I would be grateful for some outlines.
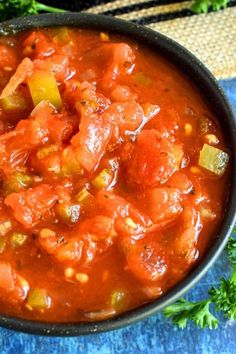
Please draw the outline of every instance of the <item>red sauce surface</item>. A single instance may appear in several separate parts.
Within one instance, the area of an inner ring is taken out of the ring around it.
[[[223,174],[217,175],[198,165],[199,153],[205,143],[216,144],[217,148],[228,152],[217,122],[208,107],[207,100],[184,74],[164,58],[146,48],[122,38],[85,30],[55,28],[30,32],[11,37],[0,37],[0,90],[4,90],[0,102],[0,169],[1,173],[0,208],[0,312],[21,317],[46,321],[66,321],[99,320],[141,305],[161,296],[182,279],[199,260],[212,242],[222,220],[227,196],[228,170]],[[41,93],[52,97],[35,104],[32,93],[38,81],[48,76],[56,81],[59,92],[42,84]],[[14,107],[5,99],[10,97],[20,103]],[[10,85],[6,86],[11,77]]]

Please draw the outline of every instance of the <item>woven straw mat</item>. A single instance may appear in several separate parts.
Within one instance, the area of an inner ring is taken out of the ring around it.
[[[131,21],[147,26],[170,37],[183,45],[196,55],[210,70],[218,79],[223,79],[236,77],[236,0],[229,1],[228,8],[217,12],[210,11],[208,14],[195,14],[189,9],[192,3],[191,1],[171,0],[87,0],[89,1],[70,0],[63,2],[60,0],[48,0],[43,1],[55,6],[61,6],[68,10],[77,11],[84,11],[89,13],[102,14],[112,16]]]

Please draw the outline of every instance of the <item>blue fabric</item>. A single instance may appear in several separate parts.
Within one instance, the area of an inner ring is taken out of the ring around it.
[[[161,353],[165,354],[169,353],[192,354],[213,354],[218,353],[231,354],[236,353],[235,338],[236,340],[236,323],[233,324],[221,317],[220,325],[217,330],[203,330],[197,329],[193,324],[184,330],[177,329],[160,314],[156,315],[141,322],[119,330],[102,334],[98,334],[84,337],[64,338],[54,338],[26,335],[0,328],[0,353],[5,354],[30,354],[34,353],[39,354],[75,354],[79,353],[88,354],[108,354],[112,353],[127,354],[137,353],[157,354]],[[188,299],[195,300],[203,299],[207,294],[209,287],[217,283],[222,275],[227,275],[230,271],[229,266],[223,254],[213,267],[201,281],[187,295]],[[236,113],[236,79],[228,81],[221,81],[221,84],[225,91]]]

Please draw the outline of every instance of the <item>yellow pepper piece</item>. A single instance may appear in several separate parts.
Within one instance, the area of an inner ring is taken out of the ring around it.
[[[217,148],[207,144],[204,144],[202,149],[200,152],[199,160],[198,162],[199,166],[200,166],[212,172],[217,175],[221,175],[225,172],[229,159],[229,155],[225,152]]]
[[[128,302],[128,295],[125,291],[121,290],[116,290],[112,292],[111,297],[111,307],[117,311],[124,311],[126,308],[127,310]]]
[[[107,169],[103,169],[99,174],[99,175],[94,178],[91,183],[92,183],[93,186],[99,189],[104,189],[108,188],[108,187],[111,183],[113,179],[113,177],[112,172]]]
[[[3,185],[4,194],[7,195],[11,193],[18,192],[23,189],[26,188],[30,187],[32,184],[33,180],[32,176],[28,175],[24,173],[18,172],[12,172],[14,173],[10,174]]]
[[[62,160],[62,175],[67,176],[69,176],[77,174],[82,175],[84,171],[83,170],[83,169],[78,162],[76,156],[76,149],[74,149],[69,146],[63,150],[61,158]]]
[[[30,92],[33,102],[35,106],[39,104],[40,102],[44,100],[48,101],[55,107],[59,109],[62,105],[62,102],[55,77],[49,72],[37,70],[33,74],[29,79],[28,82]]]
[[[57,205],[56,210],[58,215],[62,220],[63,221],[68,222],[75,223],[79,220],[80,212],[80,206],[77,204],[62,203]]]
[[[31,290],[28,296],[26,306],[31,310],[35,309],[38,310],[43,310],[49,308],[51,305],[51,299],[48,295],[46,290],[44,289],[34,288],[36,289]]]
[[[51,145],[41,148],[37,151],[37,158],[41,160],[41,159],[45,159],[44,158],[49,156],[51,154],[58,151],[58,146],[56,145],[51,144]]]
[[[12,236],[11,237],[11,244],[13,248],[18,247],[20,247],[24,245],[27,240],[28,236],[28,235],[21,233],[17,232],[13,232]]]
[[[9,220],[5,220],[7,221],[2,221],[4,222],[0,223],[0,237],[3,236],[5,236],[12,228],[12,222]]]
[[[82,204],[83,203],[87,201],[92,195],[85,187],[81,189],[75,197],[75,199],[77,202]]]
[[[22,97],[18,95],[13,95],[2,98],[0,101],[1,105],[4,111],[9,112],[21,112],[26,110],[27,108],[27,104],[26,100]]]

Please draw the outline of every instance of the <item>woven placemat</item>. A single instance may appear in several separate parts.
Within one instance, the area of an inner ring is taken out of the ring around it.
[[[110,16],[114,16],[147,26],[164,34],[172,38],[183,45],[196,55],[210,70],[218,79],[224,79],[236,77],[236,0],[231,0],[227,9],[222,10],[218,12],[211,12],[207,14],[193,14],[189,9],[191,5],[192,1],[160,0],[89,0],[86,1],[72,0],[65,2],[58,0],[45,0],[44,2],[52,5],[59,6],[72,11],[83,11],[91,13],[102,14]]]

